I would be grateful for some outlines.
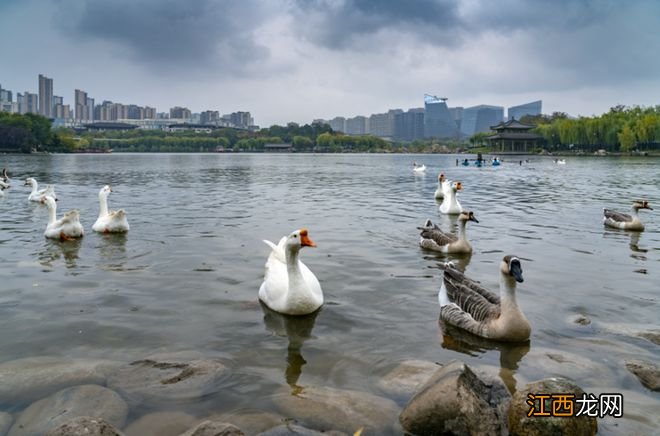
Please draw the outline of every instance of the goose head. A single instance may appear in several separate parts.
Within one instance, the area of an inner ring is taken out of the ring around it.
[[[287,249],[292,251],[297,252],[303,247],[316,247],[316,245],[309,237],[307,229],[303,228],[304,229],[297,230],[291,233],[287,238],[286,245]]]
[[[503,258],[501,263],[500,270],[503,275],[515,279],[516,282],[523,282],[522,269],[520,259],[513,255],[508,255]]]
[[[106,198],[113,192],[111,187],[109,185],[105,185],[99,192],[99,196],[105,197]]]
[[[49,208],[55,208],[56,206],[56,199],[49,195],[45,195],[40,197],[40,201],[42,204],[46,204]]]
[[[474,214],[472,211],[465,211],[461,212],[458,218],[458,221],[464,222],[471,221],[478,223],[479,223]]]
[[[441,173],[438,178],[438,181],[441,185],[445,180],[445,178],[444,173]]]
[[[644,200],[635,200],[632,207],[637,210],[642,209],[644,209],[653,210],[648,201]]]
[[[30,177],[26,179],[24,183],[24,186],[34,186],[36,184],[36,180],[34,178]]]
[[[452,190],[456,192],[462,190],[462,183],[460,182],[453,182],[451,186]]]

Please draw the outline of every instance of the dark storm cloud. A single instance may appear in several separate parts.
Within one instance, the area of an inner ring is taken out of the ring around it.
[[[391,0],[297,0],[294,5],[294,15],[297,21],[296,26],[300,33],[314,43],[333,49],[348,49],[360,38],[375,34],[382,30],[396,30],[406,33],[424,35],[434,34],[443,36],[442,41],[446,44],[453,41],[457,35],[456,28],[461,26],[457,0],[411,0],[407,1]]]
[[[252,33],[264,18],[254,1],[192,0],[148,0],[144,1],[124,0],[88,0],[80,6],[73,4],[74,11],[67,7],[66,13],[74,15],[74,26],[62,29],[79,42],[93,39],[113,42],[126,51],[126,55],[138,62],[156,67],[177,69],[184,65],[189,71],[197,67],[216,67],[222,70],[239,70],[246,63],[267,58],[269,54],[268,49],[255,43]],[[64,28],[66,21],[58,20]],[[66,2],[61,5],[73,6]]]

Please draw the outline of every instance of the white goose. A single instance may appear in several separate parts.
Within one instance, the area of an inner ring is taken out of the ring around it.
[[[531,331],[529,322],[517,304],[515,293],[516,282],[523,282],[522,271],[520,261],[517,257],[509,255],[503,258],[500,267],[500,292],[499,296],[483,287],[478,283],[466,277],[449,263],[445,264],[445,270],[442,284],[438,297],[441,308],[440,313],[440,318],[447,323],[468,331],[476,335],[490,339],[502,341],[521,342],[529,339]]]
[[[457,215],[461,213],[463,209],[457,199],[457,191],[461,190],[462,186],[461,182],[453,182],[450,184],[450,188],[445,191],[445,195],[442,203],[439,208],[439,211],[444,214]]]
[[[413,172],[418,173],[422,173],[426,171],[426,166],[423,164],[418,164],[415,162],[413,162]]]
[[[0,181],[0,197],[3,196],[4,196],[4,190],[5,190],[9,188],[9,185],[1,180]]]
[[[301,248],[306,246],[313,247],[317,245],[309,238],[307,229],[300,229],[282,238],[277,246],[268,240],[263,241],[273,249],[266,263],[264,280],[259,290],[259,299],[265,303],[269,308],[277,312],[290,315],[303,315],[313,313],[321,307],[324,300],[322,291],[319,281],[306,265],[299,260],[299,253]]]
[[[445,181],[445,178],[444,173],[441,173],[438,178],[438,186],[434,194],[435,198],[440,200],[444,199],[444,189],[445,189],[443,185]]]
[[[614,211],[609,209],[604,209],[604,215],[603,222],[605,226],[627,230],[643,231],[645,227],[641,221],[638,214],[639,209],[644,209],[653,210],[650,206],[649,202],[645,200],[635,200],[632,205],[631,210],[632,216]]]
[[[0,182],[2,182],[8,186],[10,181],[6,168],[3,168],[2,173],[2,174],[0,177]]]
[[[417,228],[421,230],[419,245],[425,249],[446,253],[461,253],[466,254],[472,252],[472,247],[466,236],[466,225],[468,221],[479,222],[471,211],[462,211],[458,218],[458,236],[450,233],[443,232],[438,226],[433,224],[429,218],[425,223],[423,227]]]
[[[57,198],[53,185],[47,185],[45,189],[39,190],[37,181],[31,177],[26,179],[24,186],[31,186],[32,190],[28,197],[29,201],[44,203],[42,197],[49,196],[56,200]]]
[[[124,233],[129,231],[129,224],[128,224],[125,211],[122,209],[116,211],[108,210],[108,205],[107,200],[109,195],[113,192],[110,186],[106,185],[99,192],[99,196],[100,210],[98,218],[92,227],[93,231],[104,233]]]
[[[53,239],[59,239],[63,241],[81,237],[85,234],[83,228],[79,220],[80,216],[79,211],[75,209],[65,213],[62,218],[58,219],[56,217],[57,206],[54,198],[50,196],[44,196],[42,202],[47,205],[49,214],[49,221],[46,229],[44,233],[45,237]]]

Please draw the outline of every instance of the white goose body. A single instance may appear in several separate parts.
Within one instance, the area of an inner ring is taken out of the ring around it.
[[[107,185],[100,190],[99,195],[100,211],[98,217],[91,230],[102,233],[124,233],[129,231],[129,225],[127,220],[125,211],[122,209],[115,211],[108,210],[107,198],[113,190]]]
[[[53,185],[47,185],[45,189],[39,190],[37,180],[31,177],[27,178],[24,185],[27,186],[31,186],[32,190],[28,197],[28,201],[39,202],[43,202],[42,197],[49,196],[56,200],[57,198]]]
[[[439,176],[438,181],[438,186],[434,194],[435,199],[441,200],[444,199],[445,193],[445,189],[444,184],[446,180],[444,175],[442,172]]]
[[[65,240],[82,237],[84,235],[84,231],[79,219],[80,217],[79,211],[74,209],[64,214],[62,218],[57,219],[56,214],[57,208],[55,199],[50,196],[45,196],[42,201],[47,205],[49,214],[49,221],[44,234],[46,238]]]
[[[413,164],[413,172],[420,173],[422,173],[426,171],[426,166],[423,164],[420,165],[415,162]]]
[[[3,196],[4,196],[4,190],[5,190],[9,188],[9,184],[6,183],[0,180],[0,197]]]
[[[424,227],[419,228],[421,231],[419,245],[425,249],[446,253],[457,253],[467,254],[472,252],[472,247],[467,239],[466,232],[466,227],[467,221],[479,222],[471,211],[463,211],[458,218],[458,235],[443,232],[438,226],[433,224],[430,219],[425,222]]]
[[[514,256],[505,256],[500,267],[500,292],[499,296],[483,287],[478,283],[466,277],[449,263],[446,266],[442,284],[438,297],[441,308],[440,317],[444,322],[485,338],[501,341],[520,342],[529,340],[531,332],[531,325],[517,304],[515,292],[516,282],[523,282],[522,271],[519,259]]]
[[[303,246],[316,246],[308,236],[306,229],[301,229],[281,239],[277,246],[269,241],[264,240],[272,249],[265,266],[265,275],[264,280],[259,290],[259,299],[265,303],[269,308],[277,312],[289,315],[303,315],[313,313],[321,307],[324,301],[323,294],[319,281],[311,271],[299,258],[299,251]]]
[[[457,191],[462,189],[462,185],[461,182],[452,182],[450,188],[445,191],[445,195],[442,203],[439,208],[439,211],[444,214],[454,215],[458,215],[464,210],[458,201],[457,196]]]
[[[604,215],[603,222],[605,226],[619,229],[628,230],[642,231],[646,228],[639,217],[638,213],[639,209],[644,209],[653,210],[647,200],[635,200],[631,208],[631,215],[621,213],[608,209],[604,209]]]

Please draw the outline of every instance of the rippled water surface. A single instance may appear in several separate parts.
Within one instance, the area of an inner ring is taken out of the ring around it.
[[[115,154],[99,155],[1,156],[0,165],[10,169],[12,185],[0,202],[0,361],[42,355],[105,358],[130,362],[161,351],[196,350],[223,361],[234,370],[219,394],[179,408],[194,411],[270,410],[270,396],[283,386],[314,384],[367,391],[381,396],[375,382],[399,361],[412,358],[444,362],[458,358],[472,365],[495,368],[511,390],[529,381],[559,374],[573,379],[588,392],[622,392],[626,398],[624,420],[601,420],[600,432],[615,434],[624,429],[646,433],[659,426],[660,397],[647,389],[624,366],[631,357],[658,362],[659,346],[638,334],[660,329],[660,158],[568,158],[565,166],[555,165],[551,158],[534,157],[526,164],[506,160],[500,167],[456,167],[454,155],[223,155]],[[437,298],[444,256],[418,249],[418,227],[429,217],[446,229],[455,229],[455,220],[439,214],[434,195],[439,170],[465,186],[458,199],[480,219],[467,228],[475,253],[455,259],[467,275],[497,290],[499,261],[506,253],[520,256],[526,281],[518,287],[518,301],[534,328],[529,345],[505,346],[481,342],[439,327]],[[292,320],[263,310],[256,298],[269,250],[261,239],[273,240],[304,226],[319,247],[303,250],[301,257],[320,280],[326,299],[325,307],[315,316]],[[56,185],[59,211],[79,208],[87,235],[80,242],[60,243],[46,240],[43,235],[47,219],[46,207],[26,201],[29,191],[20,181],[28,176]],[[110,208],[126,208],[132,231],[125,237],[97,235],[90,229],[98,213],[97,192],[104,183],[113,185]],[[608,230],[602,226],[602,207],[628,211],[631,199],[645,197],[657,210],[641,212],[648,229],[642,233]],[[426,175],[414,175],[410,168],[413,160],[427,164]],[[592,322],[583,326],[573,320],[583,315]]]

